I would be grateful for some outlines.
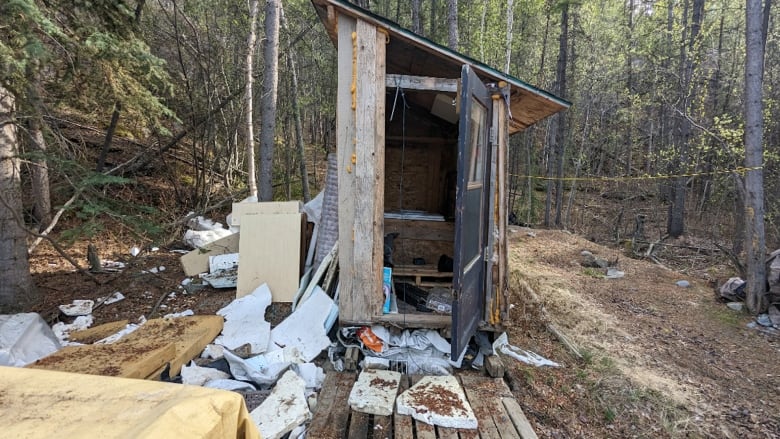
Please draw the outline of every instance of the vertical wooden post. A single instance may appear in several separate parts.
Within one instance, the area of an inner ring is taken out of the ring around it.
[[[499,214],[497,194],[497,180],[498,176],[497,159],[499,149],[498,144],[499,139],[498,135],[499,119],[500,96],[496,97],[496,92],[492,92],[491,101],[492,105],[490,127],[489,157],[490,159],[488,171],[489,183],[485,205],[487,239],[486,244],[488,252],[486,261],[484,293],[485,302],[483,320],[490,324],[494,324],[494,309],[496,305],[496,293],[495,282],[497,273],[495,260],[498,256],[498,239],[496,235]]]
[[[508,320],[507,312],[509,295],[508,284],[508,248],[507,241],[508,207],[507,189],[508,143],[509,139],[508,130],[507,103],[503,99],[498,102],[494,101],[494,105],[498,120],[497,141],[498,145],[497,158],[497,164],[498,172],[497,176],[498,232],[498,274],[496,300],[497,298],[496,308],[497,316],[500,321],[490,323],[499,325]],[[508,86],[504,92],[510,93]]]
[[[384,192],[385,45],[386,35],[378,31],[375,26],[359,19],[355,21],[341,16],[339,22],[339,133],[344,135],[339,138],[339,182],[340,320],[351,323],[372,323],[374,317],[380,315],[383,301],[382,288],[382,272]]]
[[[354,311],[353,287],[355,266],[353,258],[354,200],[355,196],[354,167],[351,159],[355,151],[355,122],[356,113],[352,106],[353,86],[358,81],[353,75],[356,67],[353,63],[353,50],[352,35],[356,27],[356,19],[343,15],[338,15],[338,77],[337,100],[337,149],[338,165],[339,251],[340,285],[339,308],[340,320],[353,317]]]

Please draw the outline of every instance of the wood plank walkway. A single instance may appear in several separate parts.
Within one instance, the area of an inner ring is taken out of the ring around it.
[[[503,379],[465,374],[458,376],[478,421],[478,430],[464,430],[438,427],[419,422],[407,415],[377,416],[351,411],[348,402],[349,394],[357,377],[356,373],[341,373],[329,371],[318,398],[318,403],[306,437],[316,439],[536,439],[537,437]],[[412,378],[403,375],[399,394],[409,387],[418,377]]]

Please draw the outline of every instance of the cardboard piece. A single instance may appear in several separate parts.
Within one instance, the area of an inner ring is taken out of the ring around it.
[[[200,273],[209,271],[209,257],[219,255],[233,253],[237,252],[239,247],[239,234],[235,233],[208,244],[200,248],[194,250],[182,256],[181,261],[184,272],[188,276],[194,276]]]
[[[239,248],[238,283],[236,297],[243,297],[265,282],[273,293],[273,302],[292,302],[298,288],[300,276],[302,216],[299,212],[293,214],[272,214],[244,215],[242,219],[242,230]]]
[[[230,226],[241,226],[242,216],[248,215],[269,214],[295,214],[300,212],[303,206],[300,201],[287,201],[285,202],[249,202],[233,203],[232,208],[232,213],[230,219]]]

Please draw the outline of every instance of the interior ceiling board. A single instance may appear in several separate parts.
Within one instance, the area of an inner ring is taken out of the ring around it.
[[[570,103],[547,92],[527,84],[520,80],[413,33],[384,18],[342,0],[311,0],[332,41],[337,44],[337,15],[341,13],[365,20],[387,31],[389,37],[386,66],[387,73],[436,77],[443,78],[459,78],[462,64],[470,64],[482,81],[497,83],[505,80],[510,86],[510,110],[512,118],[509,122],[509,133],[514,134],[549,116],[570,107]]]

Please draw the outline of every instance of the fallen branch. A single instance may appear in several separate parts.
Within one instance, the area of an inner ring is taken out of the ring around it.
[[[578,359],[582,361],[583,357],[578,348],[561,332],[551,323],[546,323],[546,329],[550,332],[568,349],[570,353]]]
[[[556,327],[551,322],[550,324],[551,319],[540,299],[536,293],[529,287],[527,290],[529,295],[531,296],[531,300],[538,305],[541,317],[545,325],[546,329],[560,341],[573,357],[579,360],[583,360],[583,356],[577,347]]]
[[[666,266],[657,259],[657,257],[651,255],[649,258],[652,261],[656,264],[669,271],[673,271],[668,267]]]
[[[148,317],[149,319],[153,318],[154,314],[158,311],[162,303],[165,299],[171,293],[167,291],[166,290],[160,297],[155,304],[150,312],[149,311]]]
[[[50,223],[45,230],[41,232],[41,236],[48,236],[58,222],[62,215],[73,202],[77,199],[81,192],[81,190],[79,190],[59,209],[55,215]],[[36,248],[44,238],[42,237],[37,237],[35,241],[28,247],[28,254],[32,254]]]

